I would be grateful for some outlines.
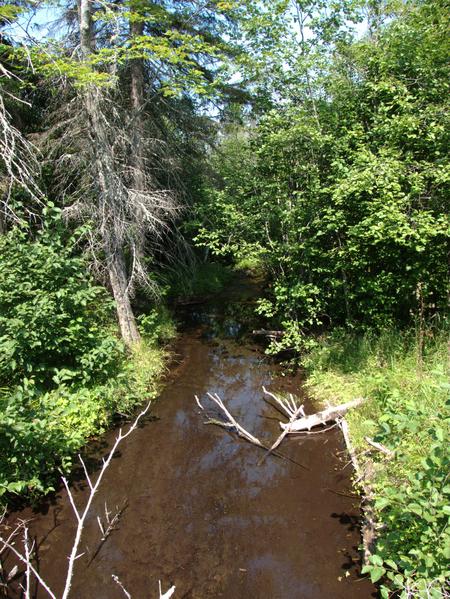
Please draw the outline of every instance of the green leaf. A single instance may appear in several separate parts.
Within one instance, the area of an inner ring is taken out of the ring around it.
[[[385,575],[386,571],[383,567],[378,566],[374,566],[370,571],[370,575],[372,583],[376,583],[379,580]]]

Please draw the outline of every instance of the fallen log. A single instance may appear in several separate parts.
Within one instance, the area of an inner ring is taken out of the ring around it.
[[[288,423],[280,423],[281,429],[286,430],[288,434],[304,431],[308,431],[317,426],[324,425],[331,421],[337,421],[343,417],[347,412],[349,410],[362,404],[364,400],[363,398],[359,398],[352,401],[336,406],[332,406],[314,414],[306,416]]]
[[[372,555],[376,537],[376,528],[375,515],[373,503],[373,489],[367,473],[363,469],[360,464],[355,450],[351,442],[348,424],[345,418],[342,418],[339,423],[347,450],[351,460],[356,476],[356,483],[359,484],[363,492],[361,505],[361,509],[363,517],[361,528],[362,545],[363,553],[363,561],[364,565],[368,565],[370,556]]]

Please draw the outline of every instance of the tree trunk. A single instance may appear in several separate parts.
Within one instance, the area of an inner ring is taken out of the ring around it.
[[[84,95],[85,106],[90,125],[90,134],[95,160],[100,197],[98,201],[102,206],[102,222],[96,223],[100,230],[103,238],[103,243],[107,264],[107,270],[116,305],[117,316],[123,341],[129,347],[140,341],[140,337],[130,300],[128,286],[127,267],[124,252],[123,237],[115,232],[115,226],[117,219],[114,212],[117,198],[111,196],[114,192],[114,185],[111,176],[114,170],[114,160],[111,154],[111,150],[105,125],[99,117],[101,106],[99,102],[99,95],[95,89],[88,87]],[[94,50],[91,4],[91,0],[79,0],[80,47],[83,59],[87,59]]]
[[[140,341],[140,335],[136,323],[135,317],[132,309],[129,295],[127,289],[126,263],[121,249],[117,249],[107,257],[108,261],[108,270],[111,286],[116,304],[117,313],[122,339],[129,348]]]
[[[91,4],[91,0],[79,0],[78,8],[79,14],[80,43],[81,52],[84,59],[90,55],[93,49],[92,21]]]
[[[143,119],[144,95],[144,63],[142,58],[136,58],[131,61],[131,101],[133,112],[133,128],[132,139],[134,168],[133,177],[133,185],[136,191],[144,191],[146,186],[145,183],[145,165],[143,139],[143,130],[144,126]],[[130,33],[132,38],[143,36],[144,26],[143,22],[131,22],[130,27]]]

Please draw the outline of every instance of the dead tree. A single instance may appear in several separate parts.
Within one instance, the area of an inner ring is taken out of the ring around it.
[[[14,79],[20,82],[19,78],[0,63],[0,169],[4,172],[0,174],[0,234],[5,233],[7,220],[17,221],[17,216],[10,204],[11,195],[14,188],[20,188],[26,191],[30,198],[32,204],[39,204],[42,199],[42,194],[37,183],[37,177],[39,173],[39,166],[37,158],[37,148],[30,143],[14,125],[11,116],[6,107],[5,100],[8,95],[13,102],[24,103],[23,100],[8,91],[7,84]],[[31,207],[26,207],[25,211],[31,215],[35,215]]]
[[[93,224],[89,236],[89,246],[96,272],[105,275],[111,287],[116,304],[118,319],[123,340],[130,347],[140,339],[131,303],[132,294],[137,284],[154,288],[147,272],[144,257],[148,238],[156,245],[160,241],[177,212],[177,205],[173,193],[166,189],[161,189],[150,177],[144,155],[142,116],[143,96],[143,68],[140,59],[131,61],[133,111],[130,118],[118,100],[114,86],[100,86],[89,83],[81,92],[82,106],[86,122],[84,130],[87,135],[88,153],[92,157],[85,162],[87,185],[65,212],[66,216]],[[79,18],[81,58],[88,63],[96,49],[92,13],[92,2],[88,0],[79,0]],[[138,35],[141,29],[133,24],[132,35]]]

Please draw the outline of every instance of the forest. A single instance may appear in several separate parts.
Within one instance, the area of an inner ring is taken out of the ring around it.
[[[361,573],[377,585],[379,597],[448,597],[450,574],[450,403],[448,325],[449,159],[449,4],[444,0],[3,0],[0,7],[0,504],[6,511],[21,502],[32,502],[54,491],[61,473],[70,474],[83,446],[160,394],[177,331],[176,305],[219,294],[238,275],[265,281],[254,311],[269,334],[264,353],[288,372],[302,370],[308,395],[319,404],[366,399],[347,415],[351,439],[365,474],[352,490],[367,495],[375,523],[373,547]],[[385,451],[368,452],[368,437]]]

